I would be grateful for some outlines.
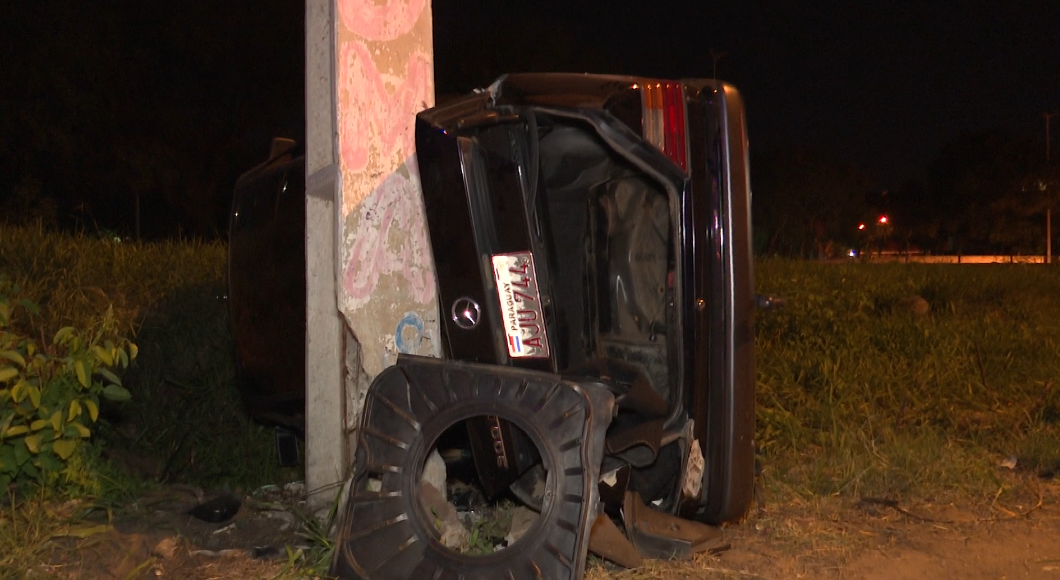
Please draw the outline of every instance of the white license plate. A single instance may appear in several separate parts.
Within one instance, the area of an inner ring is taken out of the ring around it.
[[[549,356],[549,347],[544,323],[536,274],[531,253],[527,252],[492,255],[492,265],[496,282],[509,356],[513,358],[533,357],[538,358]]]

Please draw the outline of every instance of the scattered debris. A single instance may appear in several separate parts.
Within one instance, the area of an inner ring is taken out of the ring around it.
[[[198,505],[187,511],[187,514],[206,522],[213,523],[223,523],[233,518],[240,509],[241,501],[237,498],[226,494],[214,498]]]
[[[212,534],[217,535],[228,532],[232,531],[236,528],[236,524],[233,523],[213,531]]]
[[[266,560],[277,559],[283,556],[283,554],[278,548],[271,546],[262,546],[253,548],[250,552],[251,557],[255,559]]]
[[[274,485],[264,485],[254,490],[250,495],[251,497],[266,501],[300,502],[305,500],[305,484],[301,481],[293,481],[282,486]]]
[[[254,491],[259,495],[278,498],[267,502],[249,495],[240,502],[251,509],[240,508],[230,521],[212,523],[188,515],[189,510],[198,507],[201,489],[191,486],[168,485],[147,492],[129,502],[123,509],[83,513],[65,506],[61,515],[71,521],[48,536],[49,549],[34,566],[48,573],[32,576],[39,578],[214,578],[275,578],[284,566],[310,550],[296,502],[282,500],[283,488]],[[216,570],[224,567],[225,573],[192,573],[188,570]],[[212,499],[216,494],[207,494],[206,499]]]
[[[278,485],[270,484],[259,487],[251,493],[255,497],[261,497],[265,498],[277,496],[281,493],[281,489]]]
[[[268,510],[264,515],[268,518],[281,520],[284,522],[279,529],[279,531],[285,531],[297,522],[297,517],[291,512],[283,510]]]
[[[190,552],[190,556],[203,556],[219,558],[222,557],[235,557],[246,553],[242,550],[238,549],[225,549],[217,551],[207,550],[197,550]]]
[[[684,481],[682,485],[682,491],[686,497],[699,497],[702,488],[703,474],[705,467],[705,461],[698,439],[692,438]]]
[[[475,486],[467,484],[457,479],[452,482],[448,483],[448,499],[458,511],[465,512],[470,512],[486,504],[486,500],[481,490]]]
[[[446,482],[447,474],[445,462],[436,448],[428,456],[425,462],[423,472],[422,481],[431,484],[442,496],[443,501],[447,499],[446,488]]]
[[[283,491],[287,498],[292,499],[304,499],[306,494],[305,485],[304,481],[295,481],[285,484],[283,487]]]
[[[595,554],[612,561],[627,568],[635,569],[641,567],[643,560],[639,553],[613,521],[605,513],[598,513],[590,533],[589,550]]]
[[[623,514],[626,532],[629,540],[640,554],[645,557],[662,559],[685,558],[700,552],[718,552],[730,548],[719,528],[691,520],[681,518],[652,508],[644,504],[639,494],[634,491],[627,491],[623,508]]]
[[[176,556],[178,544],[176,538],[172,537],[167,537],[159,541],[152,550],[152,554],[160,557],[166,560],[171,560]]]
[[[482,505],[476,511],[461,512],[461,516],[470,531],[470,535],[467,545],[461,547],[460,552],[475,555],[486,555],[506,548],[508,544],[505,539],[512,529],[513,507],[511,502],[506,501],[494,506]]]
[[[504,537],[506,544],[510,546],[520,539],[532,526],[539,519],[539,514],[523,506],[516,506],[511,511],[511,519],[509,531]]]
[[[442,493],[430,483],[423,481],[421,485],[421,500],[427,513],[434,517],[434,523],[441,535],[440,542],[449,549],[458,550],[467,545],[470,539],[470,534],[463,524],[455,507],[444,499]]]

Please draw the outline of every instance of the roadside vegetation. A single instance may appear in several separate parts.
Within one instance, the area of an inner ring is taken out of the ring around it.
[[[757,292],[786,297],[787,307],[757,316],[757,439],[767,485],[801,497],[836,495],[897,500],[958,498],[964,502],[1002,499],[1009,491],[998,475],[1009,468],[1049,479],[1060,473],[1060,293],[1060,269],[1033,265],[828,264],[766,260],[757,263]]]
[[[53,535],[77,522],[109,518],[138,496],[168,483],[243,494],[269,484],[281,485],[302,478],[300,471],[278,467],[272,431],[248,421],[238,395],[225,289],[226,250],[224,244],[189,241],[137,244],[110,237],[61,235],[32,227],[0,227],[0,293],[7,297],[0,310],[10,313],[9,340],[25,345],[28,341],[36,343],[37,352],[56,356],[54,375],[65,377],[63,385],[81,395],[79,420],[91,437],[70,437],[83,444],[58,463],[49,455],[45,467],[23,471],[10,487],[3,485],[4,507],[0,512],[0,578],[40,559]],[[88,356],[109,345],[136,354],[125,369]],[[14,399],[2,397],[18,381],[18,376],[0,384],[0,422],[16,412]],[[60,349],[53,338],[64,327],[70,335],[84,337],[79,351]],[[0,454],[10,447],[26,455],[25,433],[0,438]],[[70,353],[82,358],[93,390],[83,387]],[[8,357],[0,359],[0,368],[22,368]],[[107,398],[102,390],[116,383],[122,390]],[[61,416],[65,426],[72,412],[68,401]],[[51,430],[53,410],[49,407],[45,430]],[[91,371],[102,366],[106,376]]]
[[[756,500],[745,522],[726,530],[733,549],[716,557],[702,554],[687,562],[648,561],[641,570],[621,570],[596,558],[586,574],[587,580],[767,579],[803,577],[884,578],[924,577],[919,567],[939,553],[949,555],[942,568],[966,561],[981,569],[938,570],[938,577],[992,577],[1055,570],[1057,480],[1060,475],[1060,293],[1060,268],[1037,265],[979,265],[832,263],[763,259],[756,262],[756,291],[786,298],[784,307],[756,315],[757,416],[756,435],[761,470]],[[1019,553],[1011,563],[999,555]]]
[[[1054,477],[1060,470],[1060,284],[1060,269],[1031,265],[825,264],[763,259],[757,263],[756,291],[786,298],[785,307],[757,315],[757,441],[762,472],[759,499],[763,504],[868,499],[900,505],[927,501],[975,506],[1007,501],[1023,493],[1018,482]],[[65,443],[49,448],[58,459],[11,478],[0,513],[0,575],[44,558],[54,537],[72,528],[85,533],[88,514],[116,514],[139,494],[169,483],[246,493],[261,486],[298,480],[300,472],[277,467],[272,432],[245,419],[238,396],[225,298],[225,249],[222,244],[191,241],[137,244],[96,237],[58,235],[33,228],[0,228],[0,271],[10,344],[1,349],[29,359],[28,346],[53,358],[73,396],[27,419],[27,428],[0,439],[0,452],[28,435],[47,432],[52,441],[77,441],[76,453]],[[320,574],[327,564],[327,534],[316,525],[318,552],[285,568],[287,577]],[[9,394],[24,368],[13,356],[0,354],[0,367],[9,368],[0,385]],[[69,326],[65,340],[81,336],[81,345],[59,344],[55,336]],[[0,399],[0,421],[15,413]],[[124,373],[117,348],[131,359]]]

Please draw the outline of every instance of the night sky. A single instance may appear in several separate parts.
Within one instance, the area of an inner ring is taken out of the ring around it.
[[[552,32],[568,38],[573,57],[568,69],[673,77],[711,77],[714,54],[725,53],[717,62],[717,77],[735,84],[746,98],[751,147],[803,146],[852,162],[881,188],[894,188],[907,179],[919,177],[939,147],[966,131],[1001,128],[1040,136],[1044,148],[1044,112],[1060,110],[1060,3],[1052,1],[860,2],[799,2],[776,0],[749,2],[576,2],[549,0],[533,2],[533,8],[514,9],[487,0],[440,0],[434,3],[439,82],[444,88],[446,67],[456,56],[449,45],[465,43],[469,34],[503,45],[513,36],[490,31],[488,23],[517,27],[528,20],[558,22]]]
[[[1045,142],[1043,112],[1060,110],[1060,2],[799,2],[772,0],[753,2],[688,2],[539,0],[515,3],[486,0],[436,0],[433,5],[437,91],[450,95],[486,85],[501,73],[546,70],[632,74],[665,78],[712,77],[716,54],[717,77],[735,84],[745,96],[752,153],[800,146],[855,165],[877,189],[890,189],[922,175],[941,147],[967,131],[1001,128]],[[185,0],[173,4],[120,0],[0,2],[0,48],[5,54],[0,71],[0,204],[27,183],[60,200],[59,218],[104,226],[128,232],[134,197],[143,198],[144,228],[166,236],[176,231],[223,237],[232,186],[239,174],[264,158],[270,135],[299,136],[304,129],[304,14],[300,0]]]

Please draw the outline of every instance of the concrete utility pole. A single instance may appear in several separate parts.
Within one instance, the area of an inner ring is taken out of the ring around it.
[[[414,114],[434,103],[431,10],[427,0],[306,0],[307,199],[306,482],[311,507],[327,506],[349,474],[364,397],[371,380],[401,354],[439,355],[434,269],[425,222],[414,141]]]
[[[1052,264],[1051,237],[1051,201],[1049,201],[1046,210],[1046,253],[1045,264]],[[1058,114],[1046,112],[1042,114],[1045,121],[1046,153],[1047,171],[1050,158],[1050,120]]]

